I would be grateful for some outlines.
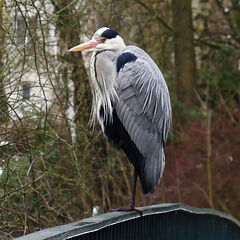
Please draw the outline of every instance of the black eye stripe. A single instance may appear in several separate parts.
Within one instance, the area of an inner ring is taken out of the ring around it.
[[[112,29],[108,29],[106,30],[102,33],[101,37],[104,37],[108,39],[115,38],[118,34],[119,36],[118,32]]]

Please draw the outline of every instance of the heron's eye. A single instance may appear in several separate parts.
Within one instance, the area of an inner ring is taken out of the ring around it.
[[[101,40],[103,43],[107,40],[104,36]]]

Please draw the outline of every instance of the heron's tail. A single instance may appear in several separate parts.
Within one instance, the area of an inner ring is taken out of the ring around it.
[[[158,185],[159,185],[164,169],[165,165],[165,158],[164,149],[165,148],[161,147],[158,152],[151,154],[151,156],[149,159],[145,159],[145,163],[143,166],[139,175],[143,190],[144,194],[151,193],[153,193]]]

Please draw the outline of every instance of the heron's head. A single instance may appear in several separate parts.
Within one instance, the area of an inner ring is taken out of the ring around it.
[[[68,51],[73,52],[86,50],[87,51],[98,51],[107,50],[118,51],[125,47],[124,41],[123,40],[115,30],[106,27],[102,27],[95,32],[91,40],[76,46],[68,50]]]

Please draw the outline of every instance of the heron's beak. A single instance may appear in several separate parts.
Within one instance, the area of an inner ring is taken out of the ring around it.
[[[98,40],[91,40],[85,43],[83,43],[72,48],[67,51],[71,52],[74,52],[86,50],[96,47],[97,45],[101,43],[101,39],[96,39]]]

